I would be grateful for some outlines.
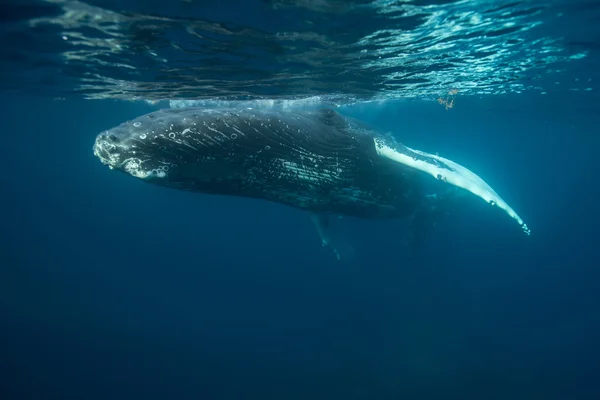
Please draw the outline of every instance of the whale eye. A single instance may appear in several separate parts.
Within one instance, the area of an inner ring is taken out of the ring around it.
[[[118,138],[113,134],[112,134],[108,136],[109,140],[113,142],[118,142]]]

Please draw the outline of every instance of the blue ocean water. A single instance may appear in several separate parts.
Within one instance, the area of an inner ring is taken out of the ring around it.
[[[0,269],[0,399],[241,399],[599,399],[600,259],[598,255],[599,136],[600,4],[596,1],[341,1],[337,0],[191,1],[5,1],[0,6],[2,111]],[[407,254],[400,245],[406,232],[404,221],[342,220],[339,228],[356,249],[356,259],[338,261],[321,243],[305,212],[257,200],[193,194],[160,188],[107,169],[91,152],[96,134],[158,108],[195,105],[246,105],[283,108],[328,106],[394,135],[406,145],[453,159],[480,174],[527,222],[533,233],[526,237],[511,220],[481,201],[442,220],[418,252]]]

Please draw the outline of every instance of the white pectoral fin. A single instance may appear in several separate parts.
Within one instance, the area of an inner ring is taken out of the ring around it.
[[[465,190],[484,200],[490,204],[499,208],[505,212],[521,226],[525,234],[529,235],[530,231],[528,227],[515,211],[480,177],[466,168],[448,159],[417,150],[411,149],[402,145],[391,145],[379,138],[374,138],[376,152],[381,156],[402,164],[429,174],[435,178]]]

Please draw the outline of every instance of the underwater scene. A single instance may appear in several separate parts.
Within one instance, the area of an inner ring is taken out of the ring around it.
[[[0,273],[0,399],[203,399],[321,399],[600,400],[600,259],[599,253],[600,139],[600,0],[5,0],[0,3],[1,186]]]

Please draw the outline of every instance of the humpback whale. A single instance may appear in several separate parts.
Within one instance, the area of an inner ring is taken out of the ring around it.
[[[329,236],[329,217],[344,216],[375,219],[409,218],[414,226],[412,237],[418,240],[439,215],[466,196],[475,196],[500,209],[517,222],[526,234],[531,233],[523,220],[484,180],[468,169],[446,158],[407,147],[390,135],[377,132],[358,121],[342,115],[331,109],[303,110],[288,110],[241,108],[185,108],[159,110],[124,123],[98,135],[93,146],[94,153],[105,165],[153,184],[184,191],[255,198],[283,204],[310,212],[321,237],[323,245],[332,247],[339,257],[336,246]],[[426,180],[437,182],[441,188],[435,193],[427,194]]]

